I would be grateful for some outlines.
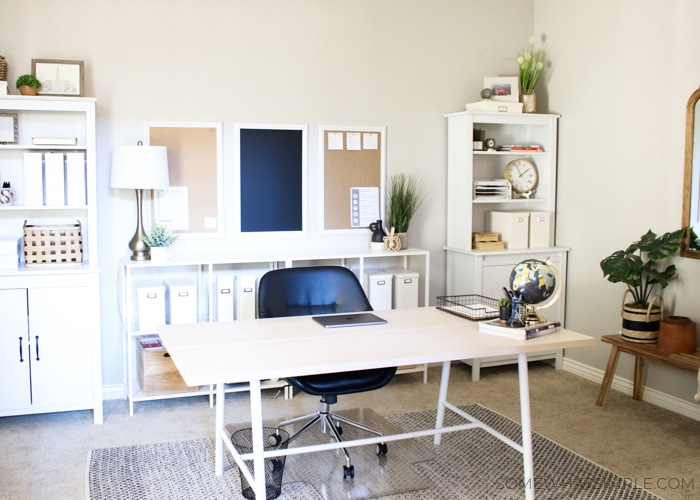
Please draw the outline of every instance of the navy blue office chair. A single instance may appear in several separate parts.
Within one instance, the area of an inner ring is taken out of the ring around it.
[[[347,268],[338,266],[312,266],[280,269],[267,272],[260,278],[258,294],[258,318],[264,318],[368,311],[372,308],[355,274]],[[328,428],[335,441],[341,442],[342,423],[353,426],[381,437],[381,432],[331,412],[330,405],[337,403],[337,396],[375,390],[383,387],[391,381],[398,368],[386,368],[295,377],[286,379],[296,388],[311,395],[321,396],[321,406],[318,412],[281,422],[278,427],[307,420],[305,424],[289,438],[290,442],[318,422],[324,434]],[[354,478],[354,470],[347,449],[343,448],[345,457],[344,478]],[[377,445],[377,454],[387,454],[387,445],[382,442]]]

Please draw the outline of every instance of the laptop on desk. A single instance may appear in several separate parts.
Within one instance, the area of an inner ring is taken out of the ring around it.
[[[312,319],[327,328],[336,328],[360,326],[378,325],[387,323],[387,321],[371,313],[366,312],[364,313],[353,313],[334,315],[313,316]]]

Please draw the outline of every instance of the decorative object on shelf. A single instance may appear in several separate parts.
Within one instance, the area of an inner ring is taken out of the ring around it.
[[[658,350],[666,352],[680,354],[691,354],[695,353],[697,348],[696,341],[696,323],[686,317],[680,316],[671,316],[661,321],[659,330],[658,345]]]
[[[135,233],[129,243],[129,247],[132,252],[131,260],[140,261],[150,260],[150,248],[143,239],[142,199],[144,189],[165,189],[169,187],[167,149],[163,146],[144,146],[140,140],[137,146],[119,146],[115,147],[112,158],[111,187],[121,189],[134,189],[136,193],[137,213],[137,225]]]
[[[23,227],[24,231],[23,243],[25,258],[25,265],[28,267],[36,265],[55,264],[82,264],[83,257],[82,225],[78,219],[75,224],[63,225],[29,225],[25,219]]]
[[[375,222],[370,223],[369,228],[372,233],[370,241],[370,248],[380,250],[384,248],[384,238],[386,235],[383,225],[381,218]]]
[[[677,276],[676,266],[671,264],[662,269],[657,269],[657,264],[679,251],[686,229],[681,229],[658,236],[650,230],[624,250],[618,250],[600,262],[601,269],[607,280],[613,283],[622,282],[628,286],[622,297],[622,335],[625,340],[641,343],[657,343],[660,322],[663,317],[663,301],[659,295],[652,297],[652,293],[658,283],[661,289],[667,288],[669,281]],[[632,302],[624,303],[629,292],[632,296]],[[660,301],[660,305],[654,304]]]
[[[528,113],[536,113],[536,97],[534,89],[540,78],[544,67],[544,54],[542,50],[535,50],[534,46],[535,42],[534,35],[529,38],[529,49],[523,49],[519,51],[516,59],[519,69],[520,85],[520,89],[522,96],[523,108],[523,112]]]
[[[506,322],[510,319],[512,309],[511,308],[511,300],[505,297],[501,297],[503,298],[498,299],[499,313],[499,320]]]
[[[412,218],[424,199],[418,179],[413,175],[403,174],[395,174],[390,177],[388,192],[388,226],[394,228],[401,240],[401,249],[408,249],[408,238],[407,233]]]
[[[484,87],[490,90],[491,94],[490,99],[493,101],[519,103],[519,87],[518,76],[512,77],[488,77],[484,78]]]
[[[485,130],[483,129],[473,128],[473,151],[480,151],[484,150]]]
[[[9,180],[2,183],[2,188],[0,188],[0,205],[12,205],[16,194],[13,188],[12,190]]]
[[[536,165],[530,160],[523,158],[519,158],[508,163],[505,168],[504,176],[511,184],[515,198],[530,198],[534,197],[535,192],[538,182],[538,171]]]
[[[486,138],[484,142],[484,145],[487,151],[495,151],[496,149],[496,142],[494,138]]]
[[[0,113],[0,144],[18,144],[18,113]]]
[[[389,235],[383,237],[383,249],[386,251],[397,251],[401,249],[401,240],[397,234],[395,234],[395,229],[396,228],[392,227]]]
[[[4,56],[0,55],[0,81],[6,81],[7,79],[7,64],[6,60]]]
[[[68,96],[83,96],[83,61],[39,59],[32,59],[32,74],[42,81],[42,85],[39,94],[45,95]]]
[[[509,279],[509,287],[506,292],[512,297],[512,307],[517,313],[517,306],[521,303],[526,306],[526,315],[523,319],[524,325],[534,325],[546,323],[546,319],[541,316],[538,311],[551,306],[559,297],[561,290],[561,278],[558,270],[548,256],[544,261],[533,259],[524,260],[514,266]],[[509,327],[514,324],[515,314],[512,314],[508,322]]]
[[[16,81],[16,87],[22,95],[33,96],[37,95],[38,89],[43,85],[37,78],[30,74],[26,74],[20,76]]]
[[[179,236],[172,233],[171,229],[165,224],[157,222],[152,226],[150,234],[142,236],[143,241],[149,246],[151,259],[153,261],[164,261],[167,257],[167,248],[177,240]]]

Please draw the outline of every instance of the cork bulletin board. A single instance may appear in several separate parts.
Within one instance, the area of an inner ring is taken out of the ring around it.
[[[359,228],[365,229],[370,222],[381,218],[384,211],[384,183],[386,167],[386,128],[381,127],[322,126],[320,130],[321,136],[323,179],[323,231],[355,230]],[[359,215],[355,212],[351,192],[356,188],[376,198],[376,206],[371,204],[364,214]],[[367,223],[360,222],[359,217]]]
[[[222,122],[145,122],[145,135],[150,145],[165,146],[167,149],[170,189],[154,191],[152,199],[153,217],[155,221],[166,221],[175,233],[185,237],[223,237],[223,218],[222,173],[223,169],[222,138]]]

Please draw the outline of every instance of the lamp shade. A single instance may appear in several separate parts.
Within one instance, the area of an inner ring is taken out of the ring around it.
[[[163,146],[124,145],[115,147],[112,159],[111,188],[138,189],[165,189],[169,187],[167,148]]]

